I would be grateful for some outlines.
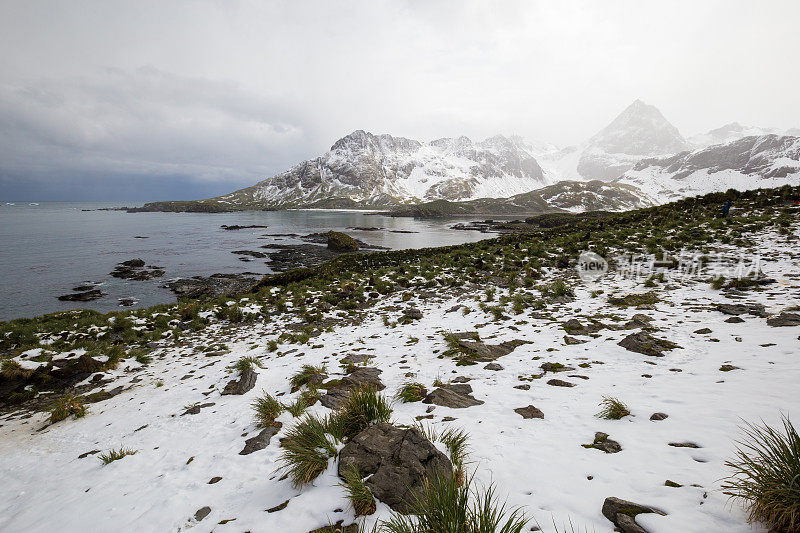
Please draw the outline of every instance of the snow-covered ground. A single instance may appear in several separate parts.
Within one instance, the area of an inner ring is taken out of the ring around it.
[[[763,318],[744,316],[744,323],[727,323],[714,304],[732,301],[700,279],[673,281],[650,290],[635,281],[613,278],[578,285],[574,302],[550,305],[545,313],[527,311],[498,322],[479,309],[476,294],[447,295],[401,303],[399,294],[384,300],[371,319],[314,337],[307,345],[282,344],[276,353],[266,347],[282,330],[282,321],[229,328],[217,323],[193,339],[191,346],[158,348],[149,365],[122,363],[116,383],[131,388],[106,401],[92,405],[85,418],[65,420],[40,431],[47,415],[17,413],[0,420],[0,531],[249,531],[304,532],[341,520],[348,524],[355,520],[335,473],[334,460],[313,485],[296,491],[278,470],[279,439],[294,422],[287,412],[280,417],[285,426],[264,450],[239,456],[245,440],[257,433],[250,404],[263,390],[289,400],[289,378],[304,364],[326,363],[333,377],[344,371],[338,360],[350,353],[370,353],[390,396],[409,378],[431,387],[433,380],[467,376],[481,405],[463,409],[436,407],[427,423],[444,428],[443,417],[455,417],[449,425],[466,429],[470,435],[470,466],[480,483],[494,482],[511,505],[523,505],[546,531],[571,521],[579,531],[611,531],[614,526],[599,513],[605,497],[614,496],[663,509],[667,516],[639,515],[636,520],[651,532],[762,532],[766,529],[747,525],[744,511],[720,492],[720,479],[729,474],[723,462],[731,457],[742,420],[778,423],[781,413],[792,415],[800,411],[800,327],[769,327]],[[797,247],[774,235],[762,240],[762,269],[778,282],[740,301],[763,303],[772,314],[799,302],[800,276]],[[638,312],[651,316],[656,335],[681,345],[658,359],[631,352],[616,344],[633,330],[603,329],[583,344],[565,345],[563,324],[567,319],[593,317],[608,325],[620,325]],[[497,360],[504,370],[491,371],[479,366],[457,366],[451,358],[438,358],[446,347],[441,332],[476,330],[488,344],[518,339],[530,341]],[[220,396],[220,390],[232,376],[230,365],[243,355],[257,356],[262,364],[255,389],[242,396]],[[654,290],[663,298],[651,311],[609,306],[606,295]],[[596,418],[602,396],[617,396],[630,407],[633,415],[616,421]],[[623,446],[621,453],[609,454],[580,446],[592,442],[595,431],[604,431]],[[419,403],[394,403],[394,421],[409,425],[429,407]],[[411,304],[422,310],[423,318],[406,325],[384,325],[383,313],[397,320],[400,308]],[[136,449],[137,453],[104,466],[92,452],[121,447]],[[559,362],[577,369],[524,382],[545,362]],[[533,404],[544,412],[545,419],[524,419],[512,409]],[[215,342],[225,342],[231,350],[223,355],[207,355],[199,350]],[[214,402],[195,415],[180,415],[195,402]],[[570,389],[545,384],[551,376],[577,384]],[[212,510],[201,522],[192,517],[205,505]],[[369,523],[389,514],[381,503]],[[670,447],[670,442],[694,442],[699,448]],[[666,421],[650,421],[653,412],[668,413]],[[720,372],[723,363],[738,366],[739,370]],[[685,485],[679,488],[664,486],[667,479]],[[456,305],[467,306],[472,312],[450,311]],[[288,500],[284,510],[266,512]],[[527,382],[529,391],[513,388]],[[318,403],[311,412],[326,412]],[[712,333],[694,333],[704,327]]]

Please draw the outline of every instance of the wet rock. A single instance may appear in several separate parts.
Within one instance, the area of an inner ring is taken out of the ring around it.
[[[737,316],[738,315],[749,314],[761,317],[764,317],[768,316],[764,305],[751,303],[745,304],[728,304],[724,303],[717,305],[717,310],[725,314]]]
[[[664,420],[669,417],[666,413],[658,412],[651,414],[650,419],[652,421],[660,421]]]
[[[245,446],[239,453],[239,455],[246,455],[263,449],[267,447],[271,439],[279,430],[279,428],[274,426],[270,426],[260,431],[257,435],[245,441]]]
[[[515,412],[520,415],[525,419],[529,419],[534,418],[544,419],[544,413],[539,409],[532,405],[527,405],[529,406],[514,409]]]
[[[502,356],[507,355],[517,347],[528,342],[517,339],[501,343],[496,345],[486,344],[482,342],[473,340],[466,333],[455,333],[453,336],[461,350],[466,353],[465,357],[474,362],[490,362]]]
[[[411,510],[414,500],[421,492],[427,479],[431,479],[438,475],[452,475],[452,465],[447,456],[440,451],[416,428],[401,429],[386,423],[379,423],[368,428],[355,436],[344,446],[339,455],[338,473],[341,478],[351,466],[356,467],[362,476],[370,476],[365,482],[376,498],[397,512],[407,512]]]
[[[204,297],[231,296],[248,291],[258,280],[255,276],[243,274],[214,274],[207,277],[200,276],[171,280],[162,286],[168,288],[181,299],[195,299]]]
[[[577,385],[574,383],[568,382],[558,379],[552,379],[548,381],[547,380],[547,384],[552,386],[565,387],[574,387]]]
[[[76,301],[81,302],[92,301],[100,298],[107,294],[98,289],[94,289],[86,291],[80,292],[58,296],[58,300],[63,301]]]
[[[320,403],[324,406],[335,410],[341,407],[352,389],[356,388],[365,387],[373,388],[379,391],[385,389],[385,386],[380,379],[381,369],[370,367],[358,367],[353,370],[343,378],[337,382],[330,382],[327,384],[323,384],[323,388],[327,388],[327,393],[320,398]]]
[[[668,351],[678,347],[678,345],[668,340],[656,338],[644,331],[640,331],[629,335],[617,344],[630,351],[656,357],[662,357],[664,351]]]
[[[331,525],[327,525],[310,531],[307,533],[359,533],[359,528],[358,524],[344,525],[344,520],[338,520],[335,524]]]
[[[403,316],[408,319],[413,320],[418,320],[423,318],[423,314],[419,309],[412,307],[404,310],[403,312]]]
[[[800,314],[786,312],[782,312],[781,314],[776,317],[768,318],[766,321],[767,325],[774,327],[796,326],[800,325]]]
[[[220,225],[221,229],[231,231],[245,229],[267,228],[270,226],[264,225]]]
[[[196,511],[194,518],[197,522],[201,521],[209,515],[212,509],[208,506],[204,506]]]
[[[119,263],[110,274],[113,277],[124,279],[137,280],[146,280],[163,276],[165,271],[161,268],[151,266],[145,269],[145,261],[139,258]]]
[[[240,374],[239,378],[229,381],[221,393],[223,395],[242,395],[254,388],[258,375],[252,368],[248,368]]]
[[[230,252],[237,255],[253,257],[254,258],[264,258],[268,256],[265,253],[257,251],[245,250],[238,250]]]
[[[669,446],[682,448],[691,448],[696,449],[701,448],[701,446],[695,443],[686,441],[688,442],[671,442],[670,441]]]
[[[358,251],[359,245],[357,241],[345,233],[333,231],[329,231],[327,234],[327,247],[333,251],[342,252],[353,252]]]
[[[656,513],[660,515],[667,515],[662,511],[652,507],[643,505],[613,497],[608,497],[604,502],[602,508],[602,514],[624,533],[648,533],[635,522],[635,518],[638,514],[649,513]]]
[[[450,385],[433,389],[422,401],[426,404],[431,404],[453,408],[466,408],[482,404],[485,402],[475,399],[470,393],[473,391],[469,385]]]
[[[595,434],[594,441],[590,444],[583,444],[583,448],[594,448],[610,454],[620,452],[622,449],[621,445],[616,441],[609,438],[609,435],[603,432],[596,432]]]

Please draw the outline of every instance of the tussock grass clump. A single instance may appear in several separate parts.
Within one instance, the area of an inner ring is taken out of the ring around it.
[[[783,428],[774,428],[762,423],[762,425],[747,424],[743,429],[745,436],[743,440],[738,442],[735,457],[724,464],[734,471],[723,483],[722,488],[725,493],[733,498],[742,499],[749,514],[748,518],[749,522],[762,522],[774,531],[793,533],[800,532],[800,437],[788,417],[782,417]]]
[[[234,365],[235,370],[239,373],[243,373],[249,369],[256,367],[261,368],[261,364],[257,357],[253,356],[244,356],[239,358]]]
[[[55,423],[65,419],[72,415],[76,418],[80,418],[85,416],[87,409],[82,396],[74,394],[66,394],[54,402],[53,406],[50,413],[50,422]]]
[[[31,373],[31,371],[23,369],[19,362],[11,359],[4,359],[0,367],[0,376],[9,380],[19,378],[27,378]]]
[[[329,459],[336,456],[339,438],[336,434],[338,429],[336,424],[331,424],[331,418],[319,418],[312,415],[307,415],[304,419],[289,430],[282,444],[284,449],[279,459],[288,475],[294,487],[299,488],[311,482],[323,472],[327,467]]]
[[[269,394],[265,393],[260,397],[256,398],[251,405],[255,412],[255,416],[258,427],[267,427],[273,424],[275,420],[285,409],[283,404]]]
[[[285,410],[290,413],[294,418],[298,417],[303,414],[308,407],[308,405],[304,397],[301,394],[293,403],[284,405]]]
[[[389,401],[372,386],[362,386],[352,390],[342,406],[333,416],[338,427],[342,438],[350,438],[373,424],[381,422],[389,422],[392,414],[392,409]]]
[[[370,490],[366,485],[356,466],[352,465],[344,472],[343,481],[340,485],[345,489],[348,498],[355,512],[355,516],[365,516],[373,514],[376,510],[376,501]]]
[[[122,447],[117,450],[113,449],[105,453],[99,455],[98,458],[104,465],[106,465],[114,461],[124,458],[125,456],[132,455],[136,454],[138,450],[133,450],[123,447]]]
[[[390,520],[380,523],[377,530],[384,533],[446,532],[451,533],[521,533],[529,521],[520,509],[507,509],[505,503],[498,501],[493,485],[482,490],[474,487],[472,477],[461,484],[452,476],[441,475],[428,480],[422,492],[416,499],[409,515],[395,513]]]
[[[631,414],[626,404],[617,398],[604,396],[599,405],[601,409],[596,416],[603,419],[610,420],[618,420]]]
[[[465,466],[469,451],[468,440],[469,442],[469,435],[464,429],[447,428],[440,432],[430,425],[424,425],[418,422],[415,426],[432,442],[442,442],[446,446],[449,458],[454,468],[454,475],[459,483],[463,483],[464,479]]]
[[[426,390],[425,386],[417,382],[407,382],[401,386],[395,396],[396,399],[405,403],[416,402],[421,401],[424,397]]]
[[[552,298],[564,296],[574,296],[574,292],[572,288],[568,286],[563,279],[557,279],[549,283],[543,284],[538,287],[540,291],[545,297]]]
[[[327,366],[324,364],[316,367],[308,364],[302,366],[300,371],[291,377],[290,382],[293,390],[297,390],[305,385],[310,383],[317,384],[322,382],[327,374]]]

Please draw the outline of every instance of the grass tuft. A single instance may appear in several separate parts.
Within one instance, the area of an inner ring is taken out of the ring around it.
[[[342,406],[333,416],[337,425],[340,429],[341,438],[350,438],[371,425],[380,422],[389,422],[392,413],[392,409],[389,401],[373,387],[369,386],[354,388]]]
[[[743,440],[738,442],[735,457],[724,464],[734,471],[723,483],[722,488],[725,493],[733,498],[743,500],[749,515],[748,522],[762,522],[773,531],[784,531],[790,533],[800,532],[800,437],[788,417],[782,417],[783,428],[774,428],[762,423],[762,425],[747,424],[743,429],[745,436]]]
[[[337,455],[338,438],[331,431],[332,426],[329,418],[319,418],[312,415],[306,415],[306,417],[288,431],[282,445],[284,449],[279,459],[295,488],[300,488],[316,479],[327,467],[329,459]]]
[[[375,513],[376,509],[376,501],[370,490],[364,482],[364,480],[356,467],[352,465],[343,472],[343,483],[339,483],[345,490],[348,498],[355,512],[355,516],[366,516]]]
[[[297,390],[305,385],[310,383],[315,385],[321,383],[327,374],[327,368],[325,364],[316,367],[307,364],[302,366],[301,370],[293,376],[291,377],[290,382],[293,390]]]
[[[405,403],[416,402],[420,401],[424,398],[426,391],[425,385],[415,382],[407,382],[401,386],[394,398]]]
[[[253,356],[244,356],[239,358],[234,365],[235,370],[240,374],[254,367],[261,368],[261,364],[257,357]]]
[[[604,396],[599,405],[601,409],[596,416],[603,419],[610,420],[618,420],[631,414],[626,404],[617,398]]]
[[[283,404],[270,395],[264,392],[263,396],[256,398],[252,404],[251,404],[255,412],[255,416],[258,427],[267,427],[272,425],[277,417],[283,412],[284,408]]]
[[[122,447],[117,450],[113,449],[105,453],[99,455],[98,458],[104,465],[106,465],[112,462],[123,458],[127,456],[136,454],[138,450],[133,450],[123,447]]]
[[[65,419],[71,415],[78,419],[85,416],[87,408],[84,404],[84,400],[82,396],[74,394],[66,394],[54,402],[53,406],[50,413],[50,422],[55,423]]]
[[[387,521],[381,522],[377,529],[384,533],[410,533],[429,532],[468,533],[521,533],[529,520],[519,508],[508,510],[505,504],[497,500],[494,485],[481,490],[473,487],[472,477],[461,484],[452,476],[439,475],[428,480],[421,494],[417,496],[410,514],[406,515],[396,513]]]

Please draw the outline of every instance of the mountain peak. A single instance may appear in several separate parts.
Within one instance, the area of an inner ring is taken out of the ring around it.
[[[656,107],[637,99],[618,115],[613,121],[590,140],[590,145],[610,153],[616,153],[639,156],[646,156],[676,153],[687,149],[688,145],[678,131],[663,115]]]

